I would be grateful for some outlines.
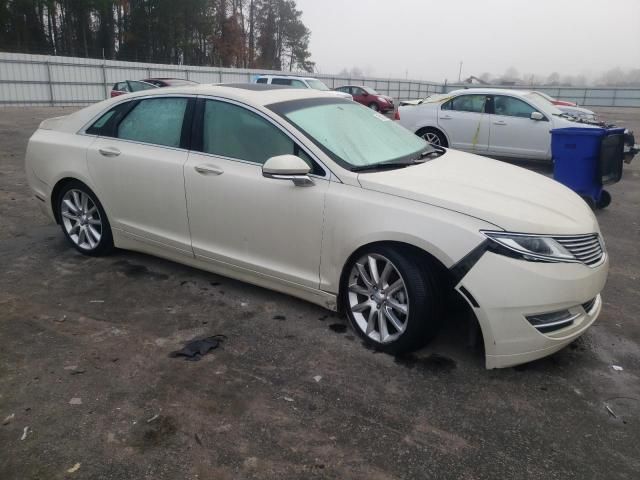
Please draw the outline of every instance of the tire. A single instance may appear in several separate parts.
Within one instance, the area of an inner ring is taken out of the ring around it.
[[[379,245],[358,252],[346,266],[341,293],[341,303],[352,326],[368,345],[375,349],[394,354],[403,354],[420,348],[435,336],[441,324],[440,292],[441,288],[437,281],[436,269],[426,261],[418,257],[409,249]],[[371,260],[374,259],[377,273],[372,274]],[[372,281],[377,275],[378,281],[376,285]],[[398,290],[398,281],[403,285]],[[392,267],[387,270],[388,263]]]
[[[424,128],[417,131],[416,135],[422,138],[431,144],[440,146],[444,147],[448,147],[448,143],[446,138],[442,132],[436,128],[428,127],[429,128]]]
[[[109,222],[106,214],[96,195],[85,185],[79,181],[73,180],[64,185],[58,195],[56,201],[57,215],[65,237],[74,248],[85,255],[94,256],[106,255],[113,250],[113,238]]]
[[[605,190],[602,190],[601,195],[599,200],[598,200],[596,205],[598,209],[602,209],[607,207],[611,202],[612,197],[610,193]]]
[[[367,106],[371,109],[377,112],[379,111],[379,107],[377,103],[373,102],[372,102]]]

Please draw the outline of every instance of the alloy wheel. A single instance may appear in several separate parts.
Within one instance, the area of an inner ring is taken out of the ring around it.
[[[421,137],[429,143],[435,145],[441,145],[441,142],[439,137],[436,133],[432,132],[427,132]]]
[[[398,339],[406,329],[409,317],[409,298],[405,282],[395,265],[387,258],[379,254],[370,253],[360,258],[354,265],[350,273],[348,285],[348,300],[351,313],[357,325],[368,338],[380,343],[389,343]]]
[[[66,192],[61,201],[61,219],[66,232],[73,243],[84,250],[93,250],[98,246],[102,237],[103,229],[102,220],[96,202],[86,193],[77,189],[71,189]]]

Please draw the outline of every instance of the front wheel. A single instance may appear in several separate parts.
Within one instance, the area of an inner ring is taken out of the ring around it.
[[[411,251],[387,246],[377,246],[360,253],[348,266],[349,272],[342,290],[342,301],[351,324],[358,334],[370,345],[387,352],[396,354],[408,352],[421,347],[435,335],[440,325],[438,285],[433,272],[424,260],[415,257]]]
[[[81,253],[95,256],[107,254],[113,249],[113,240],[110,226],[105,211],[95,195],[87,186],[77,181],[72,181],[64,186],[58,197],[58,216],[64,234],[68,241]]]
[[[373,102],[372,102],[367,106],[371,109],[377,112],[378,110],[379,112],[379,107],[377,103]]]

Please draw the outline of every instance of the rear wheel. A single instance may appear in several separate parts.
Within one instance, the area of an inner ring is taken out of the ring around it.
[[[431,144],[444,147],[448,147],[448,143],[444,134],[440,131],[434,128],[426,128],[419,130],[416,134]]]
[[[93,192],[85,185],[77,181],[71,181],[63,187],[57,199],[58,216],[64,234],[68,241],[81,253],[94,256],[108,254],[113,248],[113,240],[109,222],[102,206]]]
[[[433,272],[428,263],[417,258],[408,250],[381,245],[366,250],[358,254],[347,267],[349,272],[342,289],[342,301],[349,319],[357,333],[369,344],[378,349],[392,353],[402,353],[411,351],[421,347],[434,336],[440,325],[438,286]]]

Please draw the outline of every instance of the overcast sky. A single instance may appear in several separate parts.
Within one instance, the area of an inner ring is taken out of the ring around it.
[[[303,21],[312,30],[310,50],[320,73],[336,73],[345,68],[359,67],[371,76],[421,79],[437,81],[458,79],[459,62],[463,61],[463,78],[488,72],[499,75],[514,66],[520,74],[533,73],[545,76],[555,71],[563,75],[585,75],[592,77],[617,66],[625,69],[640,68],[640,0],[368,0],[297,0],[297,5],[303,12]]]

